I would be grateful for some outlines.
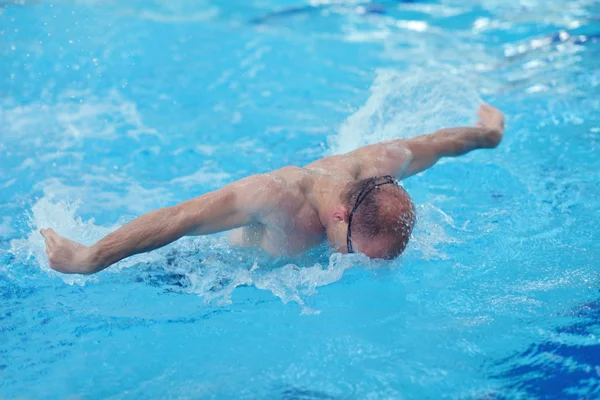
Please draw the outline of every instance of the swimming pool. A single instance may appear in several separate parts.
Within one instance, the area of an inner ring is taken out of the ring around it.
[[[0,398],[228,398],[251,399],[600,398],[600,317],[598,220],[600,216],[600,69],[600,4],[596,1],[384,1],[376,2],[279,0],[229,1],[3,1],[0,17]],[[429,132],[447,125],[472,123],[481,100],[497,106],[507,115],[507,134],[500,148],[446,161],[403,184],[418,204],[418,221],[411,244],[400,260],[373,263],[359,256],[339,256],[323,246],[301,257],[273,260],[258,252],[230,248],[223,235],[183,240],[149,255],[139,255],[93,277],[63,276],[48,269],[38,229],[50,225],[62,234],[89,243],[144,212],[202,194],[241,177],[290,164],[304,165],[326,154],[343,152],[374,141]]]

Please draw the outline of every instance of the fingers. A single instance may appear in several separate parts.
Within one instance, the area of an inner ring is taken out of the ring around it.
[[[47,239],[57,235],[56,234],[52,228],[49,228],[45,229],[40,229],[40,232],[42,236],[46,239]]]
[[[497,109],[487,104],[481,104],[479,110],[479,114],[482,115],[482,114],[487,115],[492,115],[499,112]]]
[[[502,114],[499,109],[487,104],[481,104],[480,106],[479,113],[483,113],[481,112],[491,115],[498,114]]]
[[[478,115],[481,121],[485,124],[490,121],[487,121],[492,118],[497,112],[497,110],[490,106],[485,104],[482,104],[478,112]]]
[[[488,118],[489,112],[482,108],[481,107],[478,113],[478,116],[480,120],[479,123],[481,123],[483,126],[486,123]]]
[[[46,252],[49,257],[52,249],[56,247],[58,235],[50,228],[46,229],[41,229],[40,232],[44,239],[46,247]]]
[[[479,110],[479,115],[491,115],[494,111],[494,109],[489,106],[483,105],[482,105]]]

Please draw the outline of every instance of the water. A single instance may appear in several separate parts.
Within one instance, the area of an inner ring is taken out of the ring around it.
[[[1,2],[0,29],[0,398],[88,398],[409,399],[600,398],[600,320],[598,220],[600,216],[599,113],[600,4],[596,1],[381,1],[379,5],[347,1],[37,1]],[[317,158],[392,137],[408,137],[447,126],[474,122],[476,106],[484,100],[506,112],[507,137],[499,148],[441,162],[438,166],[404,183],[418,204],[419,219],[412,242],[401,260],[374,263],[359,256],[339,256],[323,246],[297,258],[272,260],[259,252],[229,248],[224,235],[184,240],[153,253],[136,256],[92,277],[64,276],[49,270],[37,229],[51,225],[61,234],[89,243],[142,213],[202,194],[241,177],[290,164],[306,164]]]

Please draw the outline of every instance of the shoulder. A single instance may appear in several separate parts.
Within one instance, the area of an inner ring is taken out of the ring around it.
[[[238,199],[241,198],[250,201],[254,199],[261,199],[277,198],[285,189],[287,185],[287,181],[280,176],[271,173],[266,173],[249,176],[231,184],[223,189],[229,189]]]
[[[383,148],[382,151],[389,157],[402,158],[408,161],[413,160],[413,154],[406,140],[389,140],[391,141],[382,142],[381,144]]]
[[[409,166],[413,159],[413,155],[411,150],[406,144],[404,140],[396,139],[366,146],[348,154],[348,156],[356,158],[359,162],[359,171],[357,179],[362,179],[375,176],[390,175],[401,177],[403,173]]]
[[[292,203],[297,199],[302,196],[302,191],[300,183],[303,172],[302,168],[294,167],[286,167],[269,173],[253,175],[231,184],[229,188],[224,188],[232,191],[236,198],[235,202],[237,207],[247,212],[255,214],[264,214],[279,208],[285,203]]]
[[[358,157],[353,152],[341,155],[335,155],[326,157],[313,162],[304,168],[310,171],[324,171],[331,174],[340,175],[348,175],[355,179],[360,172],[361,166],[362,165],[360,157]]]

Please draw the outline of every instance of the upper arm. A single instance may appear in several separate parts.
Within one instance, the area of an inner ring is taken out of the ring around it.
[[[423,171],[431,167],[443,156],[446,149],[443,142],[436,140],[436,133],[419,136],[404,140],[406,146],[414,156],[403,177],[408,177]]]
[[[363,147],[346,155],[350,157],[355,157],[359,160],[360,170],[359,179],[375,176],[392,175],[400,179],[406,178],[427,169],[432,166],[442,157],[459,155],[479,147],[477,138],[485,131],[481,128],[454,128],[444,129],[436,132],[407,139],[397,139]]]
[[[216,191],[195,198],[177,205],[180,222],[186,226],[187,234],[200,235],[215,233],[236,228],[258,221],[276,205],[281,194],[281,183],[274,177],[267,175],[255,175],[230,184]]]

